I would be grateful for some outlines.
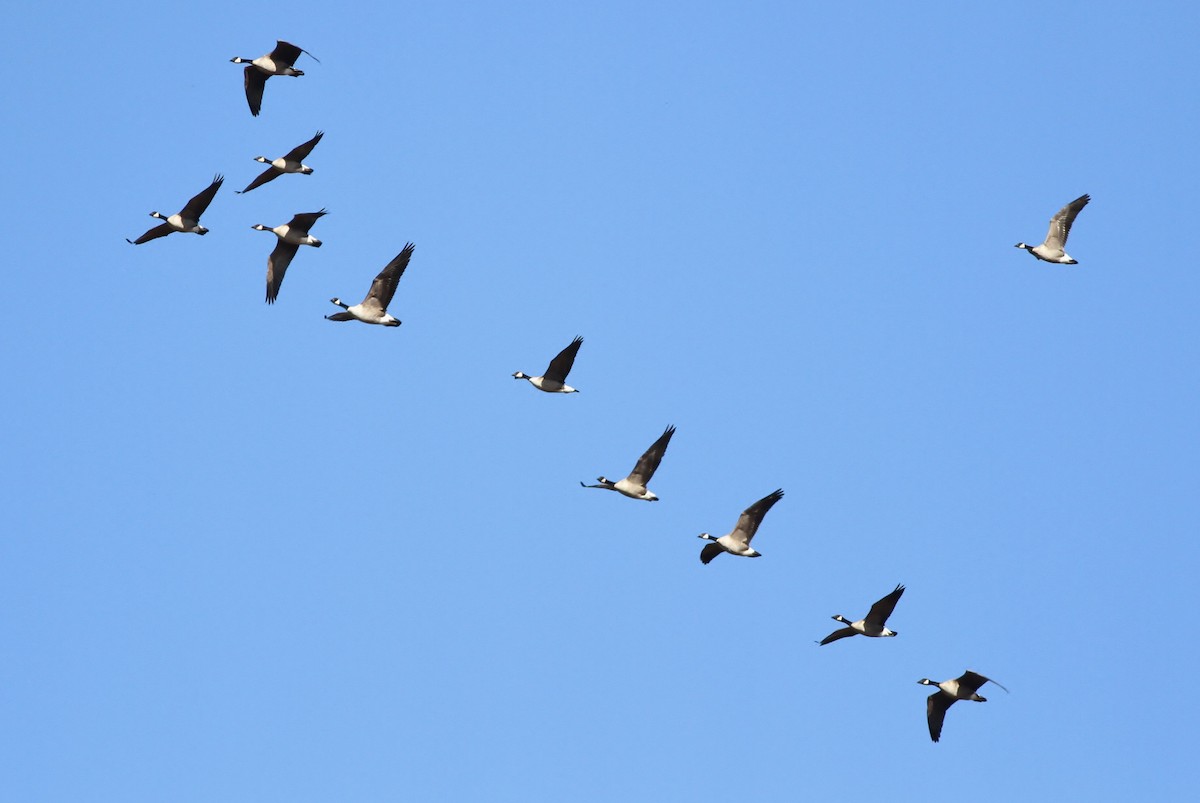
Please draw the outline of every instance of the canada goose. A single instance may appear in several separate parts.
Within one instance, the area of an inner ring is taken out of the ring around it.
[[[210,204],[223,181],[223,175],[217,174],[210,185],[192,198],[188,202],[180,212],[168,217],[156,211],[152,211],[149,216],[166,221],[147,231],[135,241],[125,238],[130,244],[139,245],[174,232],[187,232],[205,235],[210,230],[199,224],[199,219]]]
[[[948,708],[959,700],[968,700],[986,703],[986,699],[976,692],[981,686],[990,681],[1008,692],[1005,687],[993,680],[972,671],[968,670],[958,678],[937,683],[925,677],[917,682],[922,685],[937,686],[939,690],[927,698],[927,716],[930,735],[934,743],[939,741],[945,715]]]
[[[258,176],[243,190],[237,194],[246,193],[264,184],[285,173],[299,173],[307,175],[313,173],[313,169],[306,165],[302,164],[302,160],[307,157],[323,136],[323,132],[319,130],[312,139],[294,148],[281,158],[270,160],[263,156],[256,156],[253,160],[270,166]]]
[[[707,564],[723,552],[748,557],[759,557],[760,553],[750,547],[750,543],[765,515],[784,494],[783,489],[778,489],[747,508],[741,515],[734,530],[728,534],[717,538],[706,532],[700,534],[699,538],[714,542],[704,546],[699,556],[702,563]]]
[[[845,637],[861,634],[871,637],[887,637],[896,636],[897,632],[890,630],[884,626],[906,588],[902,585],[898,585],[893,591],[873,604],[870,610],[864,619],[852,622],[839,614],[832,617],[836,621],[846,624],[848,626],[835,631],[818,643],[822,646]]]
[[[1016,243],[1015,247],[1026,249],[1039,260],[1062,264],[1078,264],[1077,260],[1070,257],[1064,250],[1072,225],[1077,215],[1090,202],[1090,196],[1085,194],[1065,205],[1051,219],[1046,237],[1042,245],[1030,246],[1023,242]]]
[[[578,336],[550,362],[544,376],[530,376],[518,371],[513,374],[514,379],[526,379],[536,388],[545,392],[570,393],[579,391],[565,384],[566,378],[572,367],[576,356],[583,341],[582,336]]]
[[[289,223],[273,228],[269,228],[262,224],[256,224],[251,228],[261,231],[269,231],[277,235],[278,241],[269,257],[266,278],[266,303],[273,304],[277,297],[286,271],[297,251],[299,245],[321,246],[322,242],[309,234],[309,230],[321,216],[328,213],[323,209],[317,212],[296,214]]]
[[[358,320],[364,323],[398,327],[402,322],[386,312],[399,283],[414,250],[414,244],[410,242],[403,249],[375,278],[367,295],[360,304],[350,306],[335,297],[330,302],[341,307],[346,311],[325,316],[327,320],[340,321]]]
[[[646,487],[659,465],[675,430],[675,426],[668,426],[664,432],[642,455],[628,477],[614,483],[602,476],[598,478],[598,485],[586,485],[580,481],[581,486],[588,488],[601,488],[616,491],[630,498],[648,501],[658,501],[658,497]]]
[[[244,86],[246,96],[252,115],[258,116],[261,108],[262,98],[266,80],[273,76],[287,76],[296,77],[303,76],[304,72],[293,67],[294,62],[298,59],[301,53],[306,53],[319,63],[318,59],[306,50],[278,39],[276,47],[269,53],[256,59],[237,57],[231,59],[232,63],[247,64],[244,71]]]

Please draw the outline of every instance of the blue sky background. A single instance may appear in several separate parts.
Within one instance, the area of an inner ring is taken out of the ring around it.
[[[13,801],[644,800],[1182,800],[1194,795],[1197,531],[1198,268],[1196,7],[1194,3],[813,4],[443,3],[361,10],[297,0],[282,23],[280,4],[22,7],[2,35],[5,274],[8,284],[0,616],[0,798]],[[411,239],[417,248],[392,307],[400,329],[328,323],[331,296],[360,300],[375,273]],[[275,306],[262,303],[269,238],[249,227],[328,207],[314,232],[326,245],[298,253]],[[249,116],[234,56],[259,57],[279,37],[311,50],[303,78],[269,80],[261,118]],[[744,507],[779,486],[786,490],[754,541],[764,558],[699,564],[699,532],[727,533]],[[679,428],[652,487],[663,500],[654,506],[578,487],[600,474],[620,478],[668,423]],[[941,744],[929,742],[921,677],[953,678],[970,667],[1007,685],[949,711]],[[219,171],[228,178],[203,220],[212,233],[126,245],[153,224],[148,211],[175,212]],[[909,588],[889,623],[901,636],[817,646],[839,612],[856,619],[900,581]],[[1011,246],[1043,238],[1050,215],[1083,192],[1092,194],[1068,245],[1079,266],[1045,265]],[[577,334],[585,337],[567,396],[539,394],[510,373],[536,373]],[[310,176],[287,176],[239,197],[261,166],[323,129]]]

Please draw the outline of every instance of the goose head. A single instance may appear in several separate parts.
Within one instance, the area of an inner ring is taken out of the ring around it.
[[[159,211],[151,211],[150,216],[157,219],[161,219],[165,220],[166,216],[162,215]]]
[[[1032,246],[1030,246],[1023,242],[1019,242],[1013,247],[1022,248],[1028,250],[1032,250]]]
[[[933,686],[938,686],[939,684],[927,678],[923,678],[918,680],[918,684],[922,685]]]
[[[512,375],[514,379],[530,379],[530,377],[522,372],[518,371]]]
[[[270,160],[265,157],[261,155],[254,157],[253,161],[264,163],[270,163]]]
[[[259,223],[261,224],[256,224],[251,227],[252,229],[260,231],[271,231],[273,230],[263,224]]]
[[[233,57],[230,61],[235,64],[250,63],[254,60],[240,57]]]
[[[710,540],[716,542],[718,539],[709,533],[705,532],[698,535],[699,539]]]
[[[341,307],[344,309],[348,309],[348,305],[341,301],[340,298],[335,297],[331,299],[331,303]]]
[[[831,617],[831,619],[848,625],[852,623],[842,615],[838,614]]]

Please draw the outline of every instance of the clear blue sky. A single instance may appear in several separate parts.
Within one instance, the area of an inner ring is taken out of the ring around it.
[[[1183,800],[1194,794],[1197,534],[1200,261],[1195,3],[607,3],[583,10],[552,2],[404,4],[373,11],[299,2],[21,8],[2,36],[6,324],[0,597],[0,798],[6,801],[410,801]],[[400,329],[326,322],[332,296],[359,300],[377,271],[411,239],[417,249],[393,305]],[[300,251],[273,308],[263,303],[268,227],[325,206],[320,248]],[[261,118],[249,116],[234,56],[261,56],[279,37],[312,51],[304,78],[268,81]],[[699,563],[700,531],[727,533],[744,507],[779,486],[786,490],[754,541],[764,557]],[[1008,686],[950,710],[941,744],[929,742],[921,677],[951,679],[970,667]],[[228,178],[203,220],[212,232],[126,245],[153,224],[148,211],[175,212],[219,171]],[[668,423],[679,427],[645,504],[578,485],[623,475]],[[1077,267],[1039,263],[1012,244],[1042,240],[1050,214],[1085,191],[1093,196],[1070,236]],[[900,637],[813,643],[901,582],[909,587],[891,620]],[[509,375],[538,372],[576,334],[585,336],[567,396],[541,394]],[[320,128],[312,176],[285,176],[242,197],[232,192]]]

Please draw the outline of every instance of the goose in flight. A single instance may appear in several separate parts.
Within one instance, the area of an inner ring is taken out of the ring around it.
[[[338,321],[357,320],[366,323],[397,327],[401,325],[401,321],[387,313],[387,309],[396,291],[399,281],[407,267],[414,249],[414,244],[409,242],[396,257],[389,262],[375,278],[367,295],[360,304],[350,306],[335,297],[330,302],[341,307],[346,311],[325,316],[327,320]]]
[[[946,712],[950,706],[959,700],[967,700],[986,703],[986,699],[976,692],[981,686],[990,681],[1006,691],[1009,691],[999,683],[973,671],[968,670],[958,678],[937,683],[927,678],[919,680],[919,684],[939,687],[937,691],[927,698],[927,717],[930,736],[935,743],[939,741]]]
[[[578,336],[553,359],[542,376],[530,376],[520,371],[513,373],[513,379],[526,379],[536,388],[545,392],[571,393],[579,391],[565,384],[566,377],[570,371],[583,340],[582,336]]]
[[[822,646],[843,638],[860,634],[872,637],[885,637],[896,636],[897,632],[888,629],[885,624],[905,590],[904,585],[898,585],[893,591],[873,604],[864,619],[852,622],[839,614],[831,618],[848,626],[835,631],[818,643]]]
[[[1042,245],[1032,246],[1020,241],[1015,247],[1026,249],[1039,260],[1062,264],[1078,264],[1078,262],[1067,254],[1064,249],[1073,223],[1077,215],[1090,202],[1090,196],[1085,194],[1065,205],[1051,219],[1046,237]]]
[[[256,230],[273,232],[279,240],[269,257],[266,278],[266,303],[273,304],[277,297],[288,266],[297,252],[299,245],[307,245],[320,248],[322,241],[308,234],[310,229],[320,217],[328,213],[323,209],[317,212],[296,214],[288,223],[272,228],[259,223],[251,227]]]
[[[580,481],[581,486],[588,488],[602,488],[615,491],[631,498],[649,501],[658,501],[658,497],[646,487],[659,465],[675,430],[675,426],[668,426],[664,432],[645,452],[639,459],[627,478],[614,482],[602,476],[597,478],[599,484],[587,485]]]
[[[286,76],[297,77],[305,75],[302,70],[295,69],[293,65],[302,53],[306,53],[319,63],[318,59],[307,51],[287,42],[278,39],[276,46],[270,53],[255,59],[236,57],[231,59],[232,63],[247,65],[244,70],[244,85],[247,101],[252,115],[259,116],[266,80],[273,76]]]
[[[748,557],[759,557],[760,553],[749,546],[765,515],[777,501],[783,497],[784,493],[782,489],[778,489],[747,508],[741,515],[734,530],[728,534],[717,538],[706,532],[700,534],[699,538],[714,542],[704,545],[699,559],[705,564],[710,563],[715,557],[723,552]]]
[[[192,198],[188,202],[179,213],[167,217],[156,211],[151,211],[150,216],[165,222],[148,230],[136,240],[126,240],[132,244],[137,245],[162,237],[174,232],[187,232],[204,235],[210,230],[199,224],[199,219],[210,204],[223,181],[223,175],[217,174],[210,185]]]
[[[313,173],[313,168],[303,164],[302,160],[306,158],[321,139],[323,135],[323,131],[318,131],[312,139],[296,147],[280,158],[273,160],[269,160],[263,156],[254,157],[254,161],[270,165],[243,190],[237,192],[241,194],[247,193],[285,173],[299,173],[307,175]]]

